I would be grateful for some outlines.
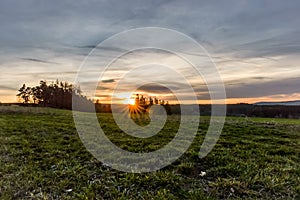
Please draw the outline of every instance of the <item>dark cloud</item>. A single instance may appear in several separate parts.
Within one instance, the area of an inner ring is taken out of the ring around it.
[[[44,60],[31,58],[21,58],[22,60],[35,62],[42,63],[54,64],[58,64],[59,63],[53,62],[52,62]]]
[[[83,46],[75,46],[76,48],[89,49],[93,49],[97,47],[96,45],[85,45]]]
[[[296,93],[300,93],[299,84],[300,86],[300,78],[288,78],[290,79],[285,79],[273,81],[263,82],[250,83],[244,82],[245,83],[236,84],[233,86],[227,86],[226,89],[227,97],[230,98],[251,98],[269,96],[279,94],[285,94],[290,95]]]
[[[96,94],[95,97],[108,98],[112,97],[112,95],[106,94]]]
[[[138,88],[138,90],[145,91],[143,92],[149,93],[164,94],[172,93],[170,92],[172,91],[168,88],[164,86],[157,84],[148,84],[144,85]]]
[[[90,45],[76,46],[74,47],[85,49],[92,49],[99,50],[110,51],[125,52],[129,51],[129,50],[117,47],[112,47],[100,46],[102,47],[98,46],[97,47],[98,43],[97,45]]]
[[[103,80],[100,82],[107,83],[112,83],[116,81],[113,79],[105,79],[107,80]]]
[[[99,91],[107,90],[111,90],[111,88],[109,87],[102,86],[98,85],[96,89],[97,91],[101,90]]]

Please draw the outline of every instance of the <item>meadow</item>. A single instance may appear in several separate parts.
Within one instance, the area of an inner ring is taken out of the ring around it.
[[[300,120],[256,118],[228,117],[217,144],[209,155],[201,159],[197,156],[208,127],[209,117],[201,116],[197,136],[187,152],[171,165],[155,172],[139,174],[120,172],[104,165],[93,157],[84,147],[77,133],[73,120],[71,111],[46,108],[0,107],[0,199],[300,199]],[[116,145],[133,152],[149,152],[160,148],[172,140],[178,128],[177,116],[170,116],[163,130],[153,137],[146,139],[140,139],[128,136],[117,127],[111,114],[98,114],[99,121],[106,134]]]

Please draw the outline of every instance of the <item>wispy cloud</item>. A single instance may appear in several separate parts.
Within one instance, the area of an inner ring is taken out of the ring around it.
[[[0,85],[0,90],[4,90],[15,91],[16,93],[16,88],[14,87],[2,85]]]
[[[32,58],[20,58],[25,61],[29,61],[41,63],[56,64],[57,64],[59,63],[44,60]]]

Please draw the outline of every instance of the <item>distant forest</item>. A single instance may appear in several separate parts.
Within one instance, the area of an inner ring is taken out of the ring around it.
[[[94,102],[81,94],[80,86],[75,86],[67,82],[63,82],[57,80],[57,81],[49,83],[45,81],[40,81],[39,85],[32,87],[27,87],[25,83],[18,91],[17,95],[23,103],[18,105],[27,106],[36,106],[58,108],[72,110],[72,98],[76,100],[76,104],[85,105],[90,105],[94,106],[96,112],[102,112],[111,113],[111,104],[103,104],[98,101]],[[300,119],[300,106],[267,105],[239,104],[231,104],[227,106],[227,116],[254,117],[281,118],[289,118]],[[136,106],[142,106],[142,111],[149,109],[152,104],[162,104],[166,109],[168,114],[180,114],[180,106],[191,107],[190,114],[193,114],[192,106],[186,105],[170,105],[160,100],[153,99],[149,98],[149,103],[143,106],[144,102],[143,103],[144,98],[139,97],[135,99]],[[199,105],[201,115],[211,115],[211,105]],[[84,106],[82,106],[83,110],[81,111],[92,111],[90,110],[84,110]]]

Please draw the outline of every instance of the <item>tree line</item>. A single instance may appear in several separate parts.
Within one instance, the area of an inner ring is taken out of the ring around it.
[[[41,80],[38,86],[33,87],[29,87],[24,84],[22,86],[18,91],[17,97],[21,99],[25,105],[29,104],[33,104],[45,107],[59,108],[66,109],[72,109],[72,97],[77,99],[78,102],[93,102],[86,97],[81,94],[80,86],[76,86],[67,82],[60,81],[56,80],[55,82],[48,83],[46,81]]]
[[[155,104],[159,105],[157,104],[164,105],[169,105],[168,101],[167,101],[153,97],[150,96],[147,98],[142,95],[138,94],[136,94],[135,101],[135,105],[151,105]]]
[[[159,105],[163,106],[169,116],[170,115],[172,114],[171,111],[168,101],[162,100],[155,97],[151,97],[151,96],[147,98],[142,95],[138,94],[136,94],[136,96],[134,99],[135,102],[134,105],[129,105],[129,112],[132,114],[148,114],[151,106],[157,104],[155,105]]]

